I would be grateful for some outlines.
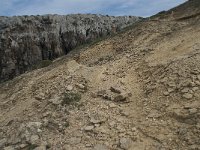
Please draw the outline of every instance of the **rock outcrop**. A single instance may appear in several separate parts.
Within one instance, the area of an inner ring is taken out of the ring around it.
[[[106,36],[118,31],[132,24],[141,18],[129,16],[119,17],[96,15],[89,14],[85,15],[77,14],[75,15],[56,15],[34,16],[24,16],[4,17],[0,17],[0,82],[10,79],[31,69],[33,65],[40,61],[49,59],[51,60],[66,54],[75,47],[84,43],[90,42],[100,37]]]

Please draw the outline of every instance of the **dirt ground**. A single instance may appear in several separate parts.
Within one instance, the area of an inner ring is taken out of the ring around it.
[[[174,9],[173,17],[168,11],[164,17],[159,15],[136,24],[129,30],[114,37],[107,39],[89,47],[84,48],[78,53],[69,55],[57,60],[51,65],[45,68],[32,71],[0,85],[0,149],[9,150],[21,149],[26,150],[32,149],[37,150],[112,150],[196,150],[200,149],[200,59],[200,15],[194,15],[199,12],[196,5],[188,5],[198,1],[191,0],[187,4],[187,9],[185,15],[181,12],[184,5]],[[82,99],[69,99],[70,93],[80,94]],[[189,13],[187,12],[190,10],[196,10]],[[188,15],[192,17],[183,18]],[[66,102],[66,99],[71,101]]]

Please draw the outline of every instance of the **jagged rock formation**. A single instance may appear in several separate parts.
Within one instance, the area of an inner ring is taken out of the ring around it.
[[[32,65],[42,60],[49,59],[53,59],[68,53],[71,50],[77,46],[82,44],[118,31],[132,24],[141,18],[131,16],[117,17],[97,15],[93,15],[89,14],[85,15],[78,14],[76,15],[68,15],[64,16],[56,15],[34,16],[0,17],[0,81],[2,81],[13,78],[15,76],[25,72],[30,69]]]

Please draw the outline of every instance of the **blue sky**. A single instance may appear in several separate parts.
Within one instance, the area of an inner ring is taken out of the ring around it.
[[[87,13],[115,15],[117,16],[122,15],[133,15],[147,17],[145,16],[150,16],[158,12],[163,10],[167,10],[182,3],[186,1],[187,0],[0,0],[0,16],[26,15],[49,14],[60,14],[83,13]]]

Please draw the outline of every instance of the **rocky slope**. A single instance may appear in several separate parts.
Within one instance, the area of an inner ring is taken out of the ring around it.
[[[79,53],[70,53],[60,59],[56,59],[53,64],[45,68],[26,73],[0,85],[0,149],[7,150],[27,150],[31,149],[38,150],[140,150],[199,150],[200,144],[200,42],[200,15],[198,15],[200,10],[200,5],[193,5],[199,3],[199,0],[190,0],[184,4],[163,14],[159,14],[147,20],[137,23],[129,30],[125,32],[91,46],[83,48]],[[190,11],[190,17],[187,16]]]
[[[61,16],[57,15],[35,16],[0,17],[0,81],[10,79],[32,68],[33,65],[36,64],[42,60],[50,59],[51,60],[68,53],[72,49],[79,45],[93,41],[98,38],[106,36],[121,30],[126,27],[134,23],[139,20],[139,18],[130,16],[128,17],[117,17],[97,15],[73,15]]]

